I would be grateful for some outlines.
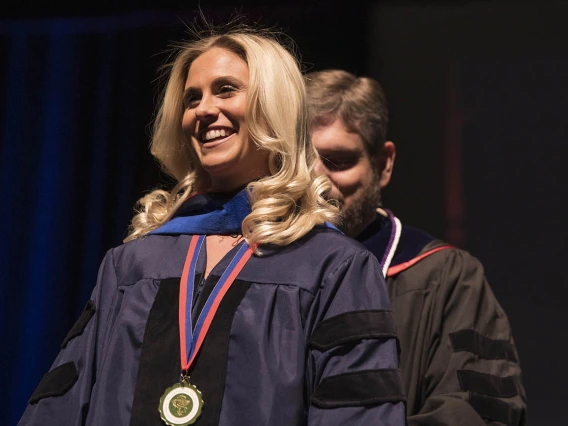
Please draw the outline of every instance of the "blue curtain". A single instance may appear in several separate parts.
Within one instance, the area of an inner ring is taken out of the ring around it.
[[[186,35],[180,16],[158,16],[154,13],[111,17],[0,21],[0,100],[0,195],[0,340],[2,344],[2,367],[0,371],[0,392],[3,408],[0,412],[0,425],[16,425],[31,394],[55,358],[64,337],[89,299],[104,252],[123,240],[136,201],[143,192],[160,183],[169,183],[148,152],[149,127],[159,87],[158,68],[164,61],[170,40],[178,40]]]

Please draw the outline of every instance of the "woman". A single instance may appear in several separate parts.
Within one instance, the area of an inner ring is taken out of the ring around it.
[[[393,319],[380,266],[372,255],[332,226],[338,211],[322,197],[329,188],[326,178],[314,178],[312,168],[317,155],[309,143],[305,89],[296,59],[272,35],[241,30],[206,37],[180,47],[171,66],[169,79],[155,122],[151,152],[179,183],[169,193],[159,189],[142,198],[124,244],[108,251],[101,265],[97,283],[85,311],[70,332],[57,359],[32,396],[20,425],[265,425],[406,424]]]

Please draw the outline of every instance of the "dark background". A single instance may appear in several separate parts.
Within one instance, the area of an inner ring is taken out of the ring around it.
[[[568,400],[565,337],[567,280],[561,270],[567,254],[563,224],[566,195],[565,161],[568,59],[566,52],[568,3],[480,1],[392,1],[360,2],[314,1],[280,3],[203,1],[200,8],[212,22],[222,23],[238,10],[263,25],[279,27],[296,41],[306,71],[338,67],[380,80],[390,101],[391,121],[389,136],[398,146],[394,178],[384,194],[385,203],[406,223],[418,226],[468,250],[482,261],[495,293],[508,314],[519,351],[528,399],[528,422],[530,426],[566,424],[563,406]],[[157,69],[165,60],[170,42],[187,38],[183,22],[191,22],[197,14],[198,2],[163,0],[159,2],[94,2],[86,4],[4,2],[0,14],[0,337],[2,345],[0,424],[15,425],[33,389],[52,363],[63,338],[88,300],[104,252],[123,241],[135,201],[147,190],[169,183],[148,152],[149,130],[160,85]]]

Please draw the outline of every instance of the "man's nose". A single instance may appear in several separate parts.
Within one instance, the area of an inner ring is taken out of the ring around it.
[[[315,165],[314,169],[317,174],[322,175],[327,175],[328,170],[327,169],[323,163],[321,159],[318,159]]]

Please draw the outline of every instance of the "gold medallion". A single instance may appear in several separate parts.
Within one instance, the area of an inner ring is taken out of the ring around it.
[[[188,380],[185,380],[180,383],[174,385],[166,389],[160,400],[159,406],[159,410],[162,419],[167,425],[174,426],[184,426],[192,424],[198,419],[202,411],[203,401],[201,393],[196,387],[190,384]]]

